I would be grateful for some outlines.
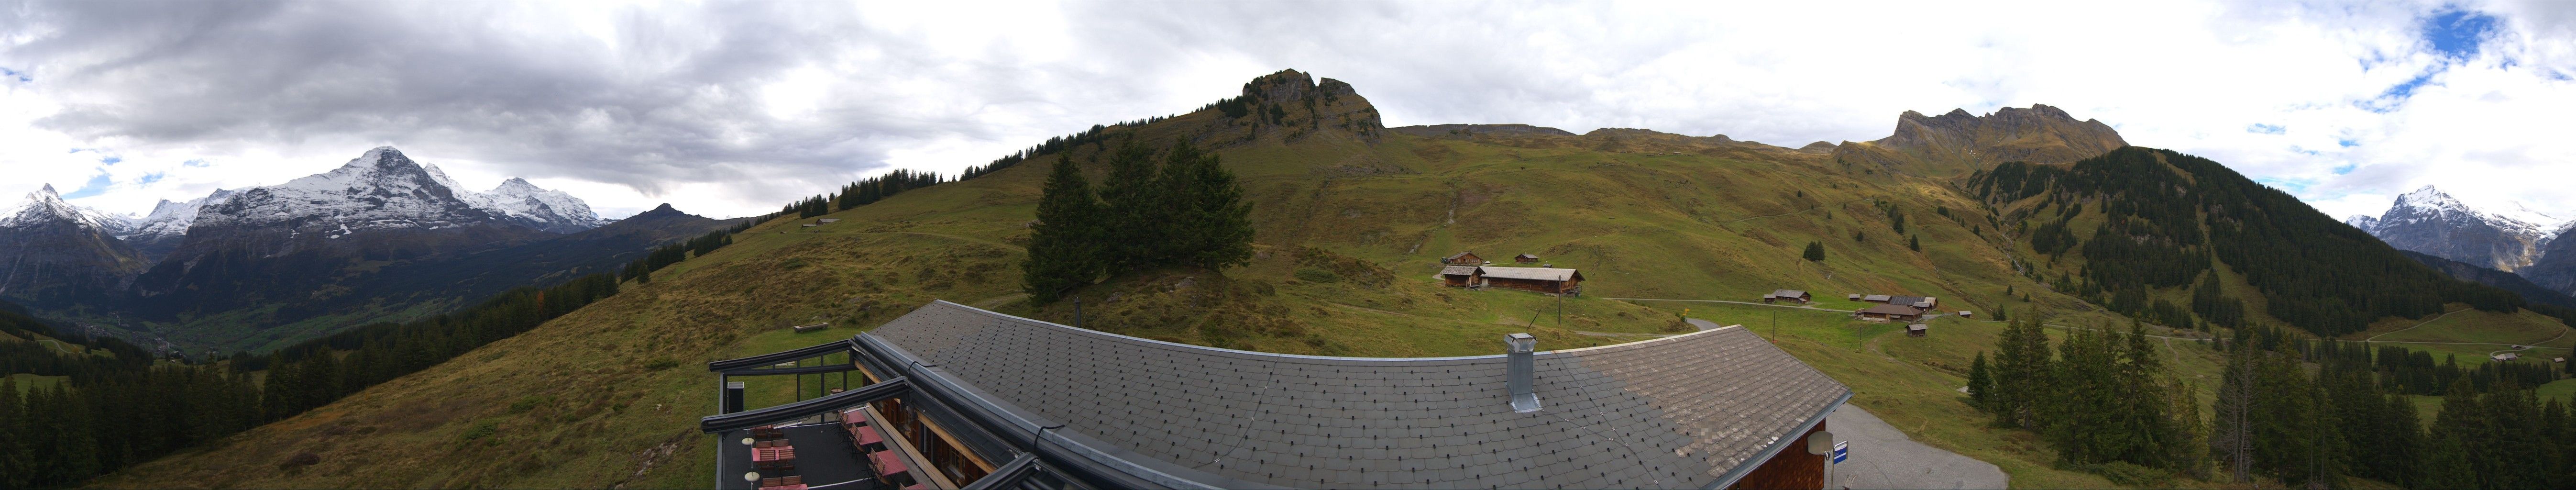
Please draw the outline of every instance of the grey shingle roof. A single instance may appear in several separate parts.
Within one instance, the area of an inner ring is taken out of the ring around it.
[[[1777,297],[1789,298],[1790,297],[1799,297],[1808,296],[1807,292],[1799,290],[1790,290],[1782,289],[1780,290],[1776,290],[1770,295]]]
[[[1483,270],[1484,275],[1491,278],[1557,281],[1564,281],[1576,278],[1579,274],[1576,269],[1547,268],[1543,267],[1499,267],[1485,266]]]
[[[1445,275],[1469,276],[1474,275],[1479,267],[1473,266],[1444,266],[1440,274]]]
[[[1874,294],[1870,295],[1866,295],[1863,299],[1864,301],[1877,302],[1882,302],[1891,301],[1891,297],[1887,295],[1881,295]]]
[[[948,372],[994,399],[1063,427],[1059,430],[1125,449],[1149,467],[1177,467],[1254,485],[1348,488],[1508,488],[1707,487],[1794,441],[1795,436],[1850,394],[1845,387],[1742,328],[1732,327],[1627,344],[1537,353],[1536,389],[1545,409],[1516,414],[1508,404],[1503,355],[1435,358],[1343,358],[1271,354],[1191,346],[1109,334],[998,314],[941,301],[922,307],[870,333]]]

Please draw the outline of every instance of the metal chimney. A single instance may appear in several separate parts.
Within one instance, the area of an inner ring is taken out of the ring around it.
[[[1542,407],[1534,391],[1534,352],[1536,339],[1528,333],[1514,333],[1506,336],[1508,385],[1510,392],[1510,404],[1516,412],[1525,413],[1537,411]]]

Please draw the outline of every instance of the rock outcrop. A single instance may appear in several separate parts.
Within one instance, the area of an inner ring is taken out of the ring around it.
[[[1902,114],[1891,136],[1867,142],[1845,142],[1834,149],[1834,161],[1848,168],[1888,171],[1929,176],[1959,175],[2011,161],[2038,163],[2067,163],[2105,153],[2128,145],[2111,127],[2096,120],[2077,120],[2063,110],[2045,105],[2034,105],[2029,108],[2004,108],[1982,117],[1957,109],[1939,116],[1927,116],[1910,110]]]

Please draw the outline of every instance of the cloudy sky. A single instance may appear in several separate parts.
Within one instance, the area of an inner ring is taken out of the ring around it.
[[[2565,144],[2576,118],[2576,5],[2565,3],[1891,3],[1771,5],[1775,3],[956,3],[252,3],[0,2],[0,194],[14,196],[51,182],[79,204],[133,214],[219,189],[271,184],[330,169],[374,146],[393,145],[482,189],[513,175],[578,194],[613,219],[668,201],[687,211],[723,216],[753,214],[894,167],[950,172],[1089,125],[1184,111],[1235,93],[1246,79],[1288,67],[1351,82],[1395,124],[1530,123],[1577,131],[1634,126],[1695,135],[1719,134],[1785,145],[1886,137],[1899,112],[1989,111],[2041,102],[2114,125],[2131,143],[2207,155],[2338,215],[2380,212],[2396,194],[2434,184],[2476,204],[2576,211],[2576,148]]]

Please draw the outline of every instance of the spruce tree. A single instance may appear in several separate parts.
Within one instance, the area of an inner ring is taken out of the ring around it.
[[[1824,260],[1826,251],[1820,242],[1811,241],[1806,247],[1803,255],[1804,259],[1813,262],[1820,262]]]
[[[1164,167],[1165,188],[1171,192],[1169,202],[1174,224],[1171,243],[1177,247],[1166,255],[1177,263],[1215,270],[1241,265],[1249,261],[1254,230],[1249,220],[1250,204],[1243,200],[1243,191],[1230,171],[1223,168],[1218,155],[1203,152],[1185,139],[1176,143]]]
[[[1973,359],[1967,379],[1967,389],[1971,404],[1981,410],[1988,410],[1988,394],[1991,390],[1992,381],[1988,372],[1987,360],[1984,352],[1980,351]]]
[[[1102,203],[1106,208],[1103,213],[1108,262],[1111,268],[1128,269],[1148,266],[1160,262],[1158,254],[1169,239],[1168,209],[1162,199],[1166,194],[1158,185],[1157,172],[1152,157],[1153,151],[1131,137],[1123,140],[1108,160],[1109,172],[1099,192]]]
[[[1063,291],[1088,283],[1102,271],[1101,211],[1079,167],[1068,158],[1060,155],[1045,183],[1023,268],[1023,288],[1037,304],[1053,303]]]
[[[1908,249],[1919,252],[1921,249],[1918,237],[1909,235],[1908,238]]]

